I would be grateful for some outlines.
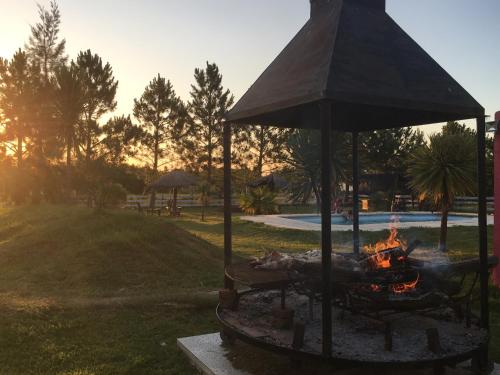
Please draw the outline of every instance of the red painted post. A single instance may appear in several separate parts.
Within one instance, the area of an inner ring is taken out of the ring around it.
[[[494,216],[495,220],[494,231],[494,251],[496,256],[500,257],[500,131],[497,129],[494,140],[494,209]],[[493,274],[493,279],[495,287],[500,287],[500,266],[497,266]],[[495,116],[495,121],[500,122],[500,112],[497,112]]]

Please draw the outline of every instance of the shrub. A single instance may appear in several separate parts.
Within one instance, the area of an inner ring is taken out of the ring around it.
[[[247,194],[240,196],[240,206],[244,213],[252,215],[274,214],[279,212],[278,207],[276,200],[277,194],[264,187],[261,187],[250,190]]]
[[[126,201],[127,196],[127,192],[125,188],[121,184],[108,182],[99,185],[96,190],[95,195],[96,206],[99,208],[116,207],[122,203]]]

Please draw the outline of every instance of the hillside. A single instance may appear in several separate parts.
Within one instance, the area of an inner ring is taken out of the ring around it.
[[[46,206],[32,207],[28,206],[21,209],[9,209],[0,211],[0,294],[16,294],[26,297],[62,298],[75,296],[84,297],[115,297],[148,294],[167,294],[172,290],[216,288],[221,279],[221,252],[216,248],[161,218],[141,215],[134,212],[110,211],[95,211],[82,208],[50,207]]]
[[[13,209],[0,209],[0,342],[0,375],[50,374],[71,375],[112,374],[192,374],[192,369],[188,362],[176,349],[176,338],[218,330],[214,314],[215,296],[206,292],[218,288],[222,280],[221,250],[168,222],[165,218],[143,216],[133,212],[112,211],[98,212],[88,209],[47,206],[27,206]]]

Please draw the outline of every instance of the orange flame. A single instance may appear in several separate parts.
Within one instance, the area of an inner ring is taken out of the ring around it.
[[[371,254],[370,260],[376,268],[380,268],[385,269],[391,268],[391,255],[383,252],[386,250],[395,248],[399,247],[402,248],[406,248],[406,243],[398,238],[398,232],[397,228],[393,227],[390,232],[388,239],[379,242],[374,245],[368,245],[364,246],[364,251],[369,254]]]
[[[420,280],[420,275],[418,275],[416,280],[408,283],[399,284],[395,284],[391,286],[391,291],[396,294],[404,294],[414,290],[417,286]]]
[[[374,245],[368,245],[364,246],[364,250],[369,256],[369,260],[372,266],[376,269],[389,269],[392,267],[391,260],[391,256],[390,252],[386,252],[386,250],[401,248],[402,250],[406,250],[407,246],[406,242],[398,238],[398,229],[392,226],[389,237],[385,240],[380,241]],[[420,275],[418,275],[416,280],[406,283],[393,284],[389,288],[390,291],[395,294],[404,294],[413,291],[417,286],[420,281]],[[382,286],[373,283],[370,287],[372,291],[377,293],[382,291]],[[404,256],[401,256],[397,259],[401,262],[405,261]]]

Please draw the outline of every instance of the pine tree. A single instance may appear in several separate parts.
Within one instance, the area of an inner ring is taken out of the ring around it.
[[[161,162],[174,147],[176,142],[180,141],[184,135],[184,123],[187,116],[185,107],[182,101],[176,94],[170,81],[162,77],[158,74],[149,84],[145,89],[141,97],[134,100],[134,115],[141,123],[143,129],[142,144],[146,150],[145,156],[148,160],[153,172],[153,178],[158,177],[158,170]],[[155,195],[153,191],[150,203],[153,208],[155,204]]]
[[[35,146],[34,151],[37,165],[41,168],[46,164],[46,157],[57,156],[61,150],[58,136],[58,124],[54,120],[53,89],[51,81],[57,69],[65,64],[67,60],[65,52],[65,39],[61,40],[59,35],[61,22],[61,16],[59,8],[55,1],[51,1],[49,10],[38,4],[39,21],[31,27],[31,34],[25,47],[30,65],[32,80],[36,89],[32,110],[33,120],[32,138]]]
[[[360,134],[360,142],[361,164],[369,171],[373,173],[388,172],[403,174],[406,169],[406,162],[411,156],[414,151],[425,143],[423,132],[417,129],[407,128],[385,130],[379,130]]]
[[[169,150],[171,157],[174,144],[182,138],[185,130],[184,126],[186,118],[186,110],[182,101],[176,94],[170,81],[162,77],[158,74],[149,84],[145,89],[141,97],[134,100],[134,116],[140,121],[143,131],[142,143],[146,150],[146,157],[156,177],[159,168],[164,158],[169,155]]]
[[[65,47],[66,43],[65,39],[59,40],[59,34],[61,21],[61,17],[58,5],[55,1],[51,1],[49,10],[38,4],[38,8],[40,21],[31,27],[31,35],[27,44],[26,48],[31,64],[36,65],[40,67],[45,81],[48,84],[50,78],[55,72],[57,68],[65,64],[67,60],[65,53]]]
[[[143,135],[142,129],[133,123],[130,116],[119,116],[111,118],[103,127],[103,133],[104,137],[101,144],[102,149],[100,153],[101,157],[109,163],[117,166],[125,162],[129,158],[135,157],[137,152],[137,146]]]
[[[66,151],[66,164],[69,178],[72,162],[72,153],[76,144],[76,139],[78,124],[84,108],[85,92],[83,87],[80,72],[73,61],[69,66],[64,65],[58,68],[53,78],[54,96],[54,103],[56,111],[56,115],[59,122],[59,127],[65,141]]]
[[[26,53],[19,49],[14,55],[10,62],[2,61],[2,67],[0,71],[0,107],[2,111],[4,127],[4,143],[7,148],[16,155],[18,169],[22,168],[24,156],[26,149],[26,142],[30,134],[31,109],[29,104],[33,102],[32,91],[32,86],[28,61]]]
[[[79,128],[79,149],[83,152],[87,167],[96,156],[96,152],[101,142],[102,129],[99,123],[99,119],[106,113],[115,109],[118,103],[115,100],[118,84],[114,77],[112,68],[109,63],[103,64],[101,57],[89,50],[79,53],[75,64],[78,69],[85,95],[83,105],[83,114]]]
[[[278,128],[268,126],[258,125],[249,128],[249,133],[246,137],[248,140],[249,145],[248,149],[249,159],[253,162],[255,174],[260,177],[262,176],[264,165],[268,165],[272,166],[279,162],[283,147],[286,143],[291,132],[287,129]]]
[[[190,136],[186,138],[183,144],[183,157],[185,161],[191,165],[193,169],[202,169],[206,171],[207,175],[207,182],[209,193],[213,183],[212,178],[214,161],[221,157],[223,140],[223,120],[224,116],[233,103],[234,99],[229,90],[224,90],[222,83],[222,76],[216,63],[211,64],[207,62],[205,69],[196,69],[194,74],[195,84],[191,86],[191,99],[189,103],[188,108],[190,115]]]

